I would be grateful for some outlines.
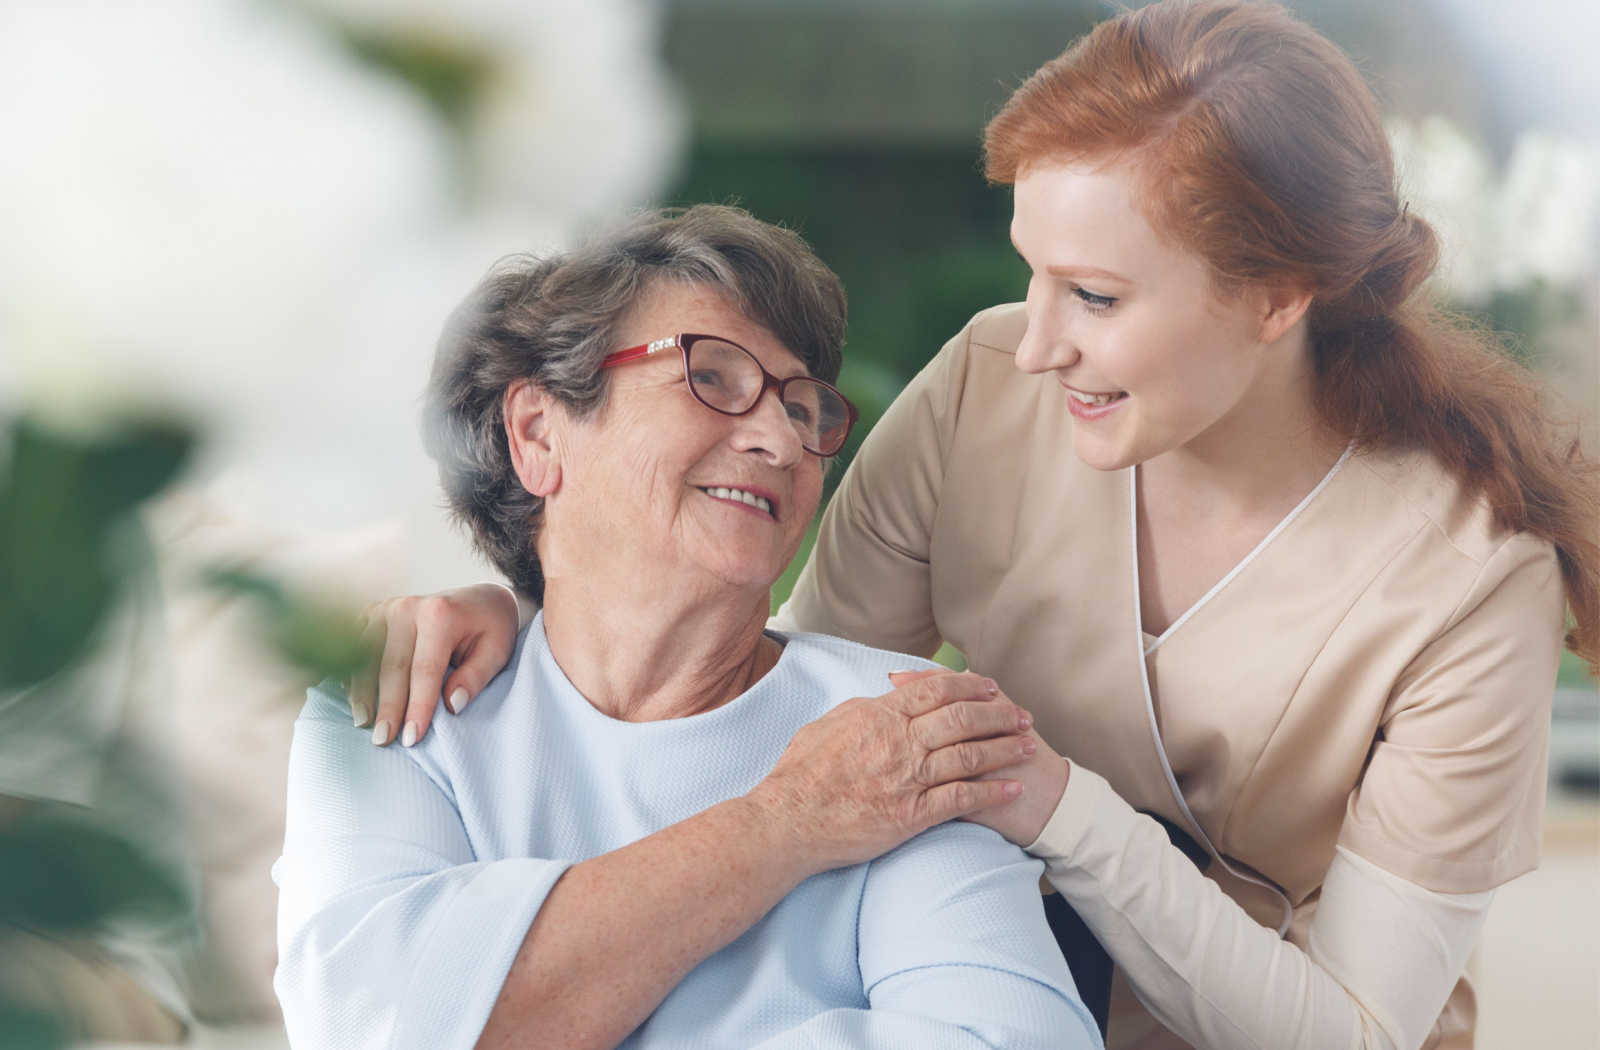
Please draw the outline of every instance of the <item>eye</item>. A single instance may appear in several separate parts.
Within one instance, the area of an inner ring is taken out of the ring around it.
[[[793,422],[810,425],[815,415],[809,406],[793,402],[786,402],[784,406],[789,419]]]
[[[698,388],[720,388],[724,383],[724,378],[721,372],[715,369],[696,369],[690,375],[690,382]]]
[[[1082,287],[1074,287],[1073,294],[1092,312],[1101,312],[1109,310],[1118,300],[1114,297],[1097,294]]]

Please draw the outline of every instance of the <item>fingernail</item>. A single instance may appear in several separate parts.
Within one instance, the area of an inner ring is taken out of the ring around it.
[[[403,747],[410,748],[414,746],[418,737],[417,725],[413,722],[407,722],[404,727],[401,741]]]
[[[1031,737],[1022,737],[1020,743],[1021,751],[1024,756],[1031,756],[1036,753],[1037,745]]]
[[[453,691],[449,699],[452,713],[459,714],[471,700],[471,696],[464,687],[459,687]]]
[[[991,678],[985,678],[984,681],[986,691],[991,698],[999,695],[999,689],[997,683]]]
[[[364,726],[370,717],[363,706],[357,703],[352,703],[352,711],[353,725],[358,728]]]
[[[1019,730],[1026,731],[1032,727],[1033,721],[1030,713],[1025,710],[1019,710],[1017,722]]]
[[[1014,798],[1020,796],[1023,790],[1023,785],[1019,782],[1010,782],[1005,787],[1003,792],[1006,797]]]
[[[390,734],[390,723],[386,720],[382,720],[375,725],[372,735],[372,742],[376,745],[381,746],[385,745],[389,742]]]

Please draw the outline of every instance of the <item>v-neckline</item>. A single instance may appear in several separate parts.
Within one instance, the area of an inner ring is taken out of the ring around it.
[[[1139,631],[1143,656],[1147,657],[1168,640],[1186,622],[1207,604],[1264,551],[1294,521],[1298,518],[1340,471],[1355,449],[1353,444],[1348,446],[1318,484],[1260,540],[1257,545],[1157,636],[1151,636],[1143,627],[1142,602],[1139,573],[1137,516],[1138,510],[1137,463],[1128,469],[1129,485],[1129,499],[1130,551],[1133,581],[1133,594],[1136,625]]]

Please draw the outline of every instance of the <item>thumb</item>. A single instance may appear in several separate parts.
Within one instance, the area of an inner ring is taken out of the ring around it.
[[[499,664],[494,664],[491,657],[476,652],[446,678],[443,690],[445,705],[453,714],[460,714],[471,700],[476,697],[501,668]]]

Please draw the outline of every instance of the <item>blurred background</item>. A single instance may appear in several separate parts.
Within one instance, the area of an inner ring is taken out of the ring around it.
[[[623,210],[657,203],[732,202],[801,231],[844,280],[852,302],[844,386],[870,425],[911,375],[979,308],[1022,297],[1026,277],[1006,238],[1010,192],[983,184],[976,145],[982,125],[1020,81],[1111,9],[1087,0],[145,0],[7,0],[0,11],[0,641],[0,1049],[187,1038],[197,1046],[280,1046],[271,995],[273,887],[288,733],[308,680],[348,663],[340,629],[348,610],[382,596],[494,577],[447,521],[417,434],[417,403],[442,318],[498,256],[554,248]],[[1600,85],[1589,53],[1600,38],[1600,8],[1581,0],[1297,0],[1288,5],[1352,54],[1382,98],[1412,207],[1439,226],[1447,254],[1433,292],[1506,333],[1508,349],[1546,376],[1600,454]],[[1557,697],[1545,866],[1502,890],[1480,950],[1482,1047],[1600,1046],[1600,696],[1570,659]]]

